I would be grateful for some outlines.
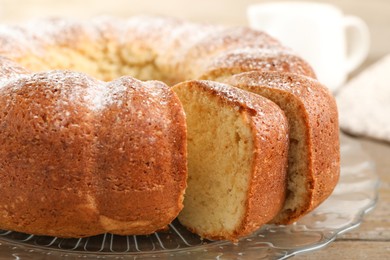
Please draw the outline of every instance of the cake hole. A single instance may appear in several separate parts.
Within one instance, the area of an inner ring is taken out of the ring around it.
[[[85,73],[95,78],[105,81],[111,81],[122,76],[131,76],[141,80],[159,80],[164,82],[170,86],[185,79],[178,77],[177,72],[168,70],[163,72],[156,63],[157,55],[151,55],[150,50],[146,49],[140,49],[134,50],[132,44],[123,44],[108,42],[108,40],[103,41],[98,44],[91,42],[93,40],[87,40],[86,44],[89,48],[78,49],[72,46],[77,44],[77,39],[75,39],[75,43],[68,46],[45,46],[44,51],[39,53],[29,53],[15,60],[17,62],[27,69],[34,72],[40,72],[52,70],[70,70]],[[148,57],[148,60],[142,60],[142,57]],[[108,45],[113,45],[109,49]]]

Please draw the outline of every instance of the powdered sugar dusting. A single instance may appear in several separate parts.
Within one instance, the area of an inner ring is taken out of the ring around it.
[[[264,106],[269,106],[271,103],[273,107],[275,105],[269,100],[252,93],[233,87],[230,85],[208,80],[199,80],[197,81],[190,81],[190,83],[182,83],[185,84],[191,84],[193,83],[198,84],[207,89],[213,90],[216,95],[223,97],[224,101],[230,102],[236,105],[238,109],[243,108],[251,110],[256,111],[256,113],[264,114]]]
[[[12,58],[18,58],[31,53],[38,56],[44,56],[47,46],[67,46],[75,48],[75,45],[81,43],[81,40],[89,39],[91,41],[99,41],[100,34],[96,28],[89,23],[85,23],[69,19],[51,18],[53,19],[34,20],[21,25],[9,26],[0,26],[0,54]]]
[[[284,54],[285,56],[290,55],[290,56],[295,55],[290,51],[277,49],[255,48],[250,48],[246,47],[244,48],[239,48],[223,52],[216,56],[214,60],[214,64],[219,65],[225,67],[229,67],[246,60],[252,60],[265,59],[271,57],[279,57]]]
[[[213,34],[199,42],[197,44],[193,50],[189,55],[194,58],[200,54],[204,54],[207,53],[208,55],[212,54],[216,52],[240,48],[247,46],[269,49],[286,49],[279,42],[270,36],[262,32],[253,30],[246,27],[237,27],[235,28],[226,28]]]
[[[222,52],[213,59],[209,64],[205,63],[205,67],[201,73],[202,78],[214,78],[224,74],[235,74],[248,71],[273,71],[290,72],[315,78],[314,70],[302,59],[291,51],[287,50],[274,49],[244,48],[240,48]]]
[[[94,79],[82,73],[70,71],[54,70],[41,73],[37,73],[30,75],[25,75],[21,74],[19,78],[13,78],[7,81],[2,81],[2,86],[8,88],[13,88],[13,92],[23,88],[28,88],[31,86],[35,86],[42,89],[47,93],[46,98],[53,98],[57,101],[57,105],[59,112],[63,106],[79,104],[83,106],[87,106],[91,111],[99,111],[112,104],[116,101],[119,94],[125,92],[126,88],[121,84],[112,84],[107,88],[108,83]]]
[[[0,48],[0,55],[15,59],[31,53],[39,58],[43,57],[43,63],[50,58],[44,56],[51,53],[46,51],[53,46],[64,47],[83,55],[92,63],[99,59],[106,59],[108,64],[101,70],[111,73],[139,73],[139,76],[153,74],[159,79],[176,82],[200,77],[206,73],[217,69],[242,66],[246,71],[261,68],[261,70],[282,70],[288,67],[294,72],[307,75],[308,66],[277,41],[265,33],[245,27],[229,28],[222,26],[192,23],[173,18],[154,16],[137,16],[124,20],[105,16],[96,18],[88,22],[57,18],[33,21],[19,26],[6,26],[0,27],[0,41],[3,43]],[[86,72],[96,75],[100,70],[90,66],[91,70]],[[123,70],[111,71],[111,67],[122,66]],[[61,56],[66,56],[66,50]],[[114,64],[119,62],[124,62],[124,64]],[[103,52],[98,55],[94,52]]]
[[[327,96],[331,96],[328,89],[324,86],[320,84],[317,80],[303,75],[299,75],[291,73],[273,72],[247,72],[245,73],[238,74],[224,80],[229,84],[233,84],[231,85],[241,87],[241,86],[245,89],[251,88],[255,89],[258,87],[263,87],[275,89],[279,89],[290,93],[296,96],[300,97],[306,102],[308,102],[307,106],[316,106],[310,101],[316,99],[316,95]]]
[[[33,50],[36,44],[28,38],[25,30],[18,26],[10,26],[0,25],[0,54],[8,57],[9,58],[14,58],[29,52]]]

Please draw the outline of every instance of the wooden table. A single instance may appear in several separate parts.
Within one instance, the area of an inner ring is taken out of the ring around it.
[[[364,149],[372,158],[376,164],[377,172],[381,180],[381,184],[379,190],[379,197],[377,205],[374,210],[365,217],[361,226],[340,236],[326,248],[316,251],[298,255],[292,258],[295,259],[349,259],[390,259],[390,144],[385,143],[364,138],[354,138],[361,142]]]

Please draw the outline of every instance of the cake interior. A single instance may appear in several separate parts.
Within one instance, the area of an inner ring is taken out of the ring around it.
[[[188,134],[188,168],[189,172],[188,185],[185,195],[183,211],[179,214],[179,220],[186,226],[202,235],[202,230],[210,236],[216,237],[220,234],[233,233],[243,219],[245,212],[246,199],[251,171],[253,156],[253,143],[251,131],[246,118],[233,106],[229,105],[219,97],[195,85],[183,83],[173,88],[178,95],[184,107],[187,116]]]
[[[305,127],[304,115],[303,114],[305,110],[302,104],[285,91],[263,87],[251,88],[244,84],[238,85],[238,87],[266,97],[276,103],[284,112],[288,120],[289,128],[289,142],[288,163],[287,186],[286,200],[285,200],[283,208],[273,220],[272,223],[285,224],[290,218],[298,215],[299,217],[301,210],[307,208],[308,195],[310,197],[310,185],[306,175],[309,169],[308,160],[308,156],[307,131]]]

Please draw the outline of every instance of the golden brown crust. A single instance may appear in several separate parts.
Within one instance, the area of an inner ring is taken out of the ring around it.
[[[297,111],[297,113],[302,114],[306,131],[306,140],[308,148],[308,152],[306,160],[309,166],[306,175],[308,179],[307,188],[307,201],[306,206],[295,212],[293,212],[282,218],[277,218],[275,222],[281,224],[288,224],[293,222],[303,215],[313,210],[331,194],[338,181],[340,170],[339,134],[337,109],[335,101],[332,95],[327,88],[323,86],[315,80],[294,74],[274,72],[249,72],[235,75],[226,80],[229,84],[257,93],[261,93],[256,89],[263,88],[272,89],[276,94],[279,90],[302,105],[302,111]]]
[[[251,179],[250,189],[248,191],[247,212],[241,226],[235,235],[237,239],[252,232],[257,229],[262,225],[270,221],[266,220],[274,218],[276,213],[280,211],[285,200],[288,141],[288,126],[287,121],[283,113],[277,109],[275,104],[271,102],[264,102],[264,99],[261,100],[256,97],[252,99],[252,104],[256,104],[261,109],[257,110],[256,116],[253,116],[252,127],[253,134],[256,138],[254,143],[255,147],[255,153],[253,165],[253,175]],[[282,197],[280,191],[283,191]]]
[[[254,147],[253,154],[252,169],[249,186],[247,191],[245,212],[240,223],[232,233],[228,232],[211,233],[206,230],[197,230],[196,228],[186,225],[189,229],[205,238],[212,239],[222,239],[234,241],[254,231],[264,224],[273,219],[280,210],[285,200],[288,141],[288,124],[284,114],[276,104],[258,95],[253,94],[225,84],[209,81],[200,80],[181,83],[177,87],[183,86],[185,84],[200,89],[209,95],[218,98],[224,105],[237,109],[241,114],[249,123],[253,138]]]
[[[142,221],[146,223],[127,229],[123,228],[114,232],[125,234],[133,233],[138,234],[149,234],[168,225],[178,214],[182,207],[182,202],[186,181],[186,141],[184,113],[177,97],[161,82],[151,82],[135,84],[128,78],[121,78],[123,85],[128,87],[120,105],[108,107],[101,115],[101,125],[106,127],[100,127],[97,132],[98,144],[105,148],[100,149],[97,157],[101,188],[105,193],[97,193],[98,207],[103,216],[119,221],[130,222]]]
[[[80,73],[61,71],[28,75],[9,81],[1,88],[0,103],[2,109],[0,116],[1,132],[0,136],[1,180],[0,217],[1,228],[36,234],[66,237],[83,237],[108,232],[119,234],[148,234],[165,227],[175,218],[181,209],[186,180],[186,129],[184,112],[175,94],[164,83],[152,82],[142,82],[129,77],[125,77],[109,83],[100,82]]]

